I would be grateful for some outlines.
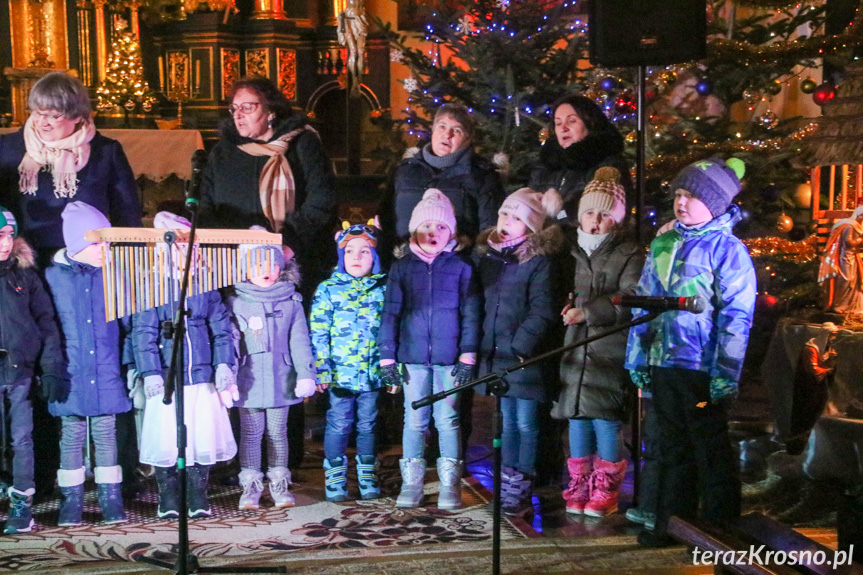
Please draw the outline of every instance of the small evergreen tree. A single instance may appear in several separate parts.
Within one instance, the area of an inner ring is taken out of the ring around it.
[[[107,62],[105,79],[99,84],[96,93],[98,98],[97,109],[107,111],[116,106],[123,108],[127,122],[128,114],[140,105],[144,111],[149,111],[157,100],[143,76],[143,70],[140,45],[124,19],[117,18],[114,28],[115,33],[112,38],[112,49]]]

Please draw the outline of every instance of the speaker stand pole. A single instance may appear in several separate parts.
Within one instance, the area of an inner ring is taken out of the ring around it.
[[[642,64],[637,67],[637,139],[636,162],[636,203],[635,226],[636,242],[642,243],[644,203],[646,190],[646,94],[646,66]],[[632,420],[632,436],[633,482],[633,506],[638,506],[638,498],[640,477],[642,407],[641,393],[637,397],[634,416]]]

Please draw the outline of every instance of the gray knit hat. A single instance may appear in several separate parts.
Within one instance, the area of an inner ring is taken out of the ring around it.
[[[682,169],[672,182],[670,187],[672,191],[684,189],[705,204],[714,218],[718,217],[726,212],[734,197],[740,192],[741,186],[740,180],[745,172],[745,165],[741,160],[734,158],[724,161],[718,158],[712,158],[696,162]]]

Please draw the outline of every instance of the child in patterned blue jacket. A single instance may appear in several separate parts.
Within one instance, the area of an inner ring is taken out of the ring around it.
[[[379,390],[382,386],[380,375],[380,353],[376,342],[380,325],[387,277],[380,272],[380,263],[376,249],[380,230],[370,225],[350,225],[346,222],[336,236],[339,258],[338,267],[329,278],[319,285],[313,301],[310,320],[313,346],[316,358],[319,389],[329,389],[330,407],[327,412],[327,423],[324,440],[327,501],[343,501],[347,499],[347,458],[345,454],[356,414],[357,475],[362,499],[373,499],[381,497],[377,477],[378,464],[375,454],[375,434]]]
[[[741,161],[733,158],[725,162],[718,159],[702,160],[683,169],[673,182],[675,227],[654,239],[637,288],[637,295],[683,297],[700,296],[705,302],[704,314],[672,310],[630,330],[625,364],[637,386],[652,389],[659,436],[659,493],[655,530],[641,532],[638,542],[645,546],[664,546],[674,543],[666,533],[668,520],[673,514],[689,520],[698,514],[699,500],[703,503],[702,516],[708,522],[719,523],[733,519],[740,514],[740,483],[728,433],[727,406],[736,395],[751,326],[756,292],[756,274],[746,247],[732,232],[732,227],[740,218],[740,208],[731,201],[739,193],[744,167]],[[639,311],[632,315],[637,318],[647,312]]]

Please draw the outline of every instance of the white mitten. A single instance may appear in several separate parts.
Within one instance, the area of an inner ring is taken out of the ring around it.
[[[164,378],[160,375],[152,375],[144,377],[144,392],[147,399],[151,398],[164,393]]]
[[[295,388],[295,395],[299,398],[311,397],[316,391],[316,381],[312,378],[298,379]]]
[[[221,392],[226,391],[230,387],[236,383],[234,374],[230,366],[227,364],[222,363],[217,365],[215,377],[215,386],[217,391]]]
[[[219,398],[221,402],[227,409],[231,409],[235,402],[239,400],[239,393],[237,385],[233,384],[224,391],[218,392]]]

